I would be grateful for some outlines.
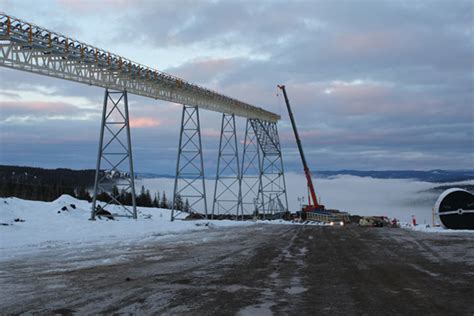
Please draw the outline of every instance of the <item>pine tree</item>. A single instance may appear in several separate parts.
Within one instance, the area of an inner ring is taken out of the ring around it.
[[[166,195],[164,191],[163,192],[162,197],[160,203],[160,208],[164,208],[165,209],[169,208],[169,207]]]
[[[76,192],[76,197],[81,200],[84,200],[91,201],[91,197],[90,193],[86,190],[84,186],[81,186]]]
[[[130,205],[130,207],[133,203],[132,198],[132,193],[130,192],[125,192],[124,197],[124,202],[126,202],[122,204],[126,205]]]
[[[182,209],[186,212],[190,212],[191,210],[189,202],[190,201],[186,198],[184,206],[184,209]]]
[[[153,207],[157,207],[156,208],[160,207],[160,205],[159,192],[156,192],[153,201],[152,205],[153,203]]]
[[[146,206],[146,193],[145,188],[142,184],[141,188],[140,193],[137,197],[136,195],[136,202],[137,206]]]
[[[148,207],[152,207],[152,200],[151,195],[149,190],[147,189],[145,193],[144,203],[145,205],[143,206]]]
[[[174,201],[174,208],[177,210],[183,210],[184,208],[184,204],[182,198],[180,194],[176,194]]]

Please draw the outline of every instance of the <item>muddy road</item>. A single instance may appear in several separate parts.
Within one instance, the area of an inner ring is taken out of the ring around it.
[[[72,245],[45,249],[38,254],[21,256],[7,261],[0,261],[0,310],[4,313],[109,313],[209,315],[290,315],[339,314],[350,315],[411,314],[474,315],[474,234],[430,234],[397,229],[388,229],[349,227],[328,227],[293,225],[257,225],[249,227],[218,229],[165,237],[155,240],[76,247]]]

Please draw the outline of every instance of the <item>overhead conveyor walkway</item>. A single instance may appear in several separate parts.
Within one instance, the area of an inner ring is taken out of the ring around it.
[[[35,25],[7,15],[0,12],[0,65],[2,66],[82,83],[115,90],[126,90],[131,93],[146,97],[195,106],[213,111],[230,114],[242,117],[274,122],[280,119],[279,115],[189,82],[185,80],[138,63],[118,55]]]

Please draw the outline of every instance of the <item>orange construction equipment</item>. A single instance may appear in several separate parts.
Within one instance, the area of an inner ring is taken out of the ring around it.
[[[284,97],[295,136],[297,144],[303,165],[304,171],[306,177],[309,194],[308,199],[308,205],[303,206],[303,211],[305,212],[324,211],[325,209],[324,205],[319,204],[315,191],[314,186],[312,181],[311,172],[307,164],[298,132],[295,121],[284,85],[277,85],[283,92]]]

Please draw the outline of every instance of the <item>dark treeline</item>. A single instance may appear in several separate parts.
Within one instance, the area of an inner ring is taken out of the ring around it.
[[[64,194],[83,200],[92,201],[92,197],[87,188],[92,188],[96,170],[47,169],[28,167],[8,166],[0,165],[0,197],[16,197],[22,199],[44,201],[49,202],[55,200]],[[171,202],[163,191],[161,195],[157,193],[152,196],[149,190],[147,190],[142,186],[141,191],[136,193],[136,206],[149,207],[172,208]],[[117,203],[109,196],[111,195],[124,205],[132,205],[132,197],[130,192],[121,191],[114,185],[111,192],[107,193],[103,192],[97,196],[99,201]],[[176,209],[185,210],[189,209],[189,204],[187,200],[184,202],[178,194],[176,201]]]
[[[87,200],[91,199],[89,192],[83,187],[78,188],[70,186],[65,186],[58,184],[50,185],[34,184],[18,182],[0,181],[0,197],[15,197],[28,200],[34,200],[50,202],[56,199],[62,195],[67,194],[79,199]]]
[[[47,169],[31,167],[12,166],[0,165],[0,197],[16,197],[24,199],[44,201],[53,201],[63,194],[67,194],[80,199],[90,200],[90,195],[86,189],[94,184],[95,170],[52,169]]]
[[[166,193],[163,190],[161,198],[159,192],[155,193],[153,197],[149,190],[142,186],[139,194],[136,194],[136,205],[144,207],[154,207],[168,209],[172,208],[171,200],[168,200]],[[117,186],[113,186],[113,187],[110,193],[103,192],[98,195],[97,199],[101,201],[106,202],[113,204],[117,204],[118,202],[124,205],[132,205],[132,195],[130,192],[123,190],[119,190]],[[190,211],[190,206],[187,198],[184,202],[182,198],[178,193],[175,200],[176,202],[176,209],[179,210]]]
[[[95,174],[95,170],[91,169],[83,170],[76,170],[60,168],[58,169],[47,169],[31,167],[14,166],[0,165],[0,182],[14,182],[42,185],[72,187],[89,187],[93,185]]]

